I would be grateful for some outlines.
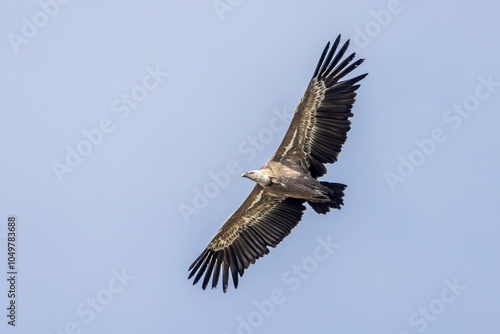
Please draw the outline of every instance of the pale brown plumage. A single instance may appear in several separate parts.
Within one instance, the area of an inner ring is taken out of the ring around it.
[[[270,252],[268,246],[276,247],[291,231],[299,222],[305,209],[305,201],[318,213],[326,213],[332,208],[339,209],[343,202],[343,191],[346,186],[342,184],[317,181],[316,179],[326,173],[325,163],[335,163],[347,136],[350,126],[351,111],[359,84],[355,84],[368,74],[364,74],[344,81],[339,81],[364,61],[359,59],[350,64],[355,56],[354,52],[341,61],[349,44],[348,40],[335,55],[340,40],[339,34],[328,54],[329,42],[324,50],[314,73],[313,77],[295,111],[289,127],[278,149],[268,162],[257,171],[242,174],[258,183],[240,206],[225,222],[206,248],[190,267],[189,279],[194,276],[194,285],[203,277],[202,288],[206,289],[212,277],[212,288],[216,288],[222,271],[223,292],[227,290],[230,270],[235,289],[238,285],[238,276],[243,276],[244,271],[259,258]]]

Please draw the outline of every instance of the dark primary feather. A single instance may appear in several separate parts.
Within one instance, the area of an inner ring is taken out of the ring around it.
[[[330,43],[329,41],[323,51],[323,52],[317,65],[314,73],[313,78],[317,76],[319,72],[321,66],[324,60],[325,56],[328,51]],[[328,57],[327,63],[331,57],[330,56],[331,52]],[[323,67],[321,71],[323,71]]]

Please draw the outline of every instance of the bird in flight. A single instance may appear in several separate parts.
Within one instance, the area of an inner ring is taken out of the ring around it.
[[[350,126],[351,109],[355,101],[356,91],[360,86],[358,82],[368,75],[363,74],[350,79],[341,80],[364,61],[363,59],[354,60],[355,52],[342,59],[349,45],[349,40],[336,52],[340,42],[340,34],[329,51],[330,42],[325,48],[302,98],[295,110],[290,124],[280,145],[272,157],[258,170],[250,171],[241,175],[257,183],[237,210],[229,216],[205,249],[190,266],[188,280],[194,276],[193,286],[203,277],[202,286],[204,291],[212,278],[211,288],[217,287],[221,272],[223,292],[227,291],[230,271],[234,287],[238,287],[238,276],[243,276],[245,270],[259,258],[269,253],[268,247],[276,247],[301,220],[306,202],[318,213],[325,214],[332,208],[341,209],[346,185],[316,180],[328,172],[324,164],[335,162],[347,137]]]

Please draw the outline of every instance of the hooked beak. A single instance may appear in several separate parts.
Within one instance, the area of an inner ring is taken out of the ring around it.
[[[247,173],[243,173],[241,176],[241,177],[245,177],[248,178],[248,174]]]

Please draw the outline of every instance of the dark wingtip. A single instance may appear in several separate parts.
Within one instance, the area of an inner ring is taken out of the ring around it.
[[[346,40],[337,53],[337,48],[340,44],[341,38],[341,34],[339,34],[335,40],[330,50],[329,51],[330,42],[327,43],[327,47],[324,49],[316,68],[314,73],[313,78],[319,77],[321,78],[330,76],[332,72],[344,55],[346,51],[350,45],[350,39]],[[348,57],[348,58],[344,60],[345,66],[355,57],[356,53],[355,52]],[[341,72],[343,65],[338,65],[342,67],[337,70]]]
[[[238,277],[236,274],[234,277],[233,275],[233,280],[234,288],[237,289],[238,285]]]
[[[368,76],[369,73],[365,73],[363,74],[358,76],[353,79],[357,79],[357,81],[359,81],[363,79],[367,76]]]
[[[341,34],[339,34],[335,40],[334,42],[334,46],[338,46],[338,45],[340,42],[341,38]]]
[[[312,78],[315,78],[318,74],[324,59],[328,51],[330,46],[330,42],[328,42],[322,53],[319,61],[315,70],[314,74]]]
[[[190,266],[188,270],[189,271],[191,271],[193,267],[194,267],[198,260],[198,257]]]

